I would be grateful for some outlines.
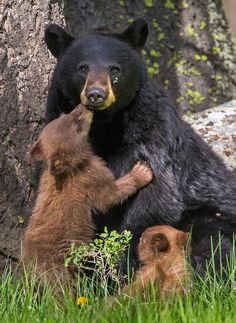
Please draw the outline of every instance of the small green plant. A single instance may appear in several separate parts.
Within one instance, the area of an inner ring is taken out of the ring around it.
[[[103,286],[107,286],[107,282],[111,280],[117,283],[119,282],[119,273],[117,272],[116,265],[118,261],[128,248],[132,236],[131,232],[126,230],[120,233],[114,230],[109,233],[105,226],[104,232],[97,237],[94,241],[88,244],[76,245],[72,243],[71,248],[65,260],[65,267],[76,266],[79,274],[83,273],[87,273],[91,272],[94,280],[94,274],[97,275],[97,279]]]

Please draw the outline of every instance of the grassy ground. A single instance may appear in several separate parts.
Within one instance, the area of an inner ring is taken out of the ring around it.
[[[6,270],[2,277],[0,285],[0,322],[21,322],[25,323],[30,322],[96,322],[158,322],[168,323],[179,322],[212,322],[216,323],[229,322],[236,322],[236,268],[235,249],[228,263],[227,274],[227,280],[223,281],[209,272],[204,280],[194,279],[192,289],[182,298],[174,296],[165,302],[157,298],[155,287],[151,289],[148,299],[142,300],[140,298],[132,299],[122,296],[117,299],[111,297],[103,297],[107,292],[107,286],[100,286],[95,293],[91,283],[86,277],[80,285],[78,292],[78,296],[85,296],[89,301],[83,305],[76,305],[76,301],[68,295],[65,296],[63,305],[59,305],[48,288],[44,288],[41,297],[38,297],[37,288],[37,282],[33,279],[29,280],[26,275],[24,280],[14,279],[10,270]],[[212,267],[214,267],[214,262],[211,263]]]

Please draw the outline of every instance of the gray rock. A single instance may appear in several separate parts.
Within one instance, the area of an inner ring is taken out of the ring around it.
[[[193,128],[210,144],[213,149],[218,155],[222,157],[225,162],[230,169],[236,171],[236,100],[234,100],[218,106],[195,114],[190,117],[184,116],[185,121],[192,125]]]

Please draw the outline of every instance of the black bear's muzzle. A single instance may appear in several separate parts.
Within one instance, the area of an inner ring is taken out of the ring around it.
[[[112,88],[110,79],[109,75],[107,71],[101,70],[96,70],[94,69],[88,73],[86,81],[83,89],[80,95],[81,103],[85,106],[91,109],[96,110],[103,110],[110,107],[114,103],[116,99]]]
[[[106,92],[103,88],[93,87],[91,88],[90,88],[86,91],[86,95],[89,106],[98,107],[104,106],[103,105],[108,96]]]

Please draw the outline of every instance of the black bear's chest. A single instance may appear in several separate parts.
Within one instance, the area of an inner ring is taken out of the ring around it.
[[[140,129],[134,127],[131,119],[130,122],[126,122],[121,116],[117,116],[117,118],[110,122],[105,122],[102,120],[94,120],[93,124],[90,131],[90,140],[95,153],[99,156],[103,158],[114,175],[117,178],[123,175],[131,169],[138,160],[148,160],[150,156],[146,153],[145,136],[141,132],[141,126]]]
[[[94,120],[90,132],[90,141],[96,154],[105,160],[105,162],[116,178],[124,175],[133,167],[135,163],[141,160],[148,162],[151,166],[155,177],[160,171],[164,173],[167,172],[175,176],[176,168],[179,175],[178,161],[169,148],[166,132],[157,117],[155,121],[144,123],[143,121],[139,121],[139,118],[144,119],[141,115],[132,118],[124,109],[122,112],[113,122],[107,123],[102,120]]]
[[[107,135],[99,136],[95,138],[91,138],[91,142],[94,150],[96,154],[104,159],[108,167],[112,172],[115,177],[117,178],[123,175],[130,170],[135,163],[139,160],[144,159],[139,152],[139,146],[135,143],[128,145],[126,145],[123,139],[121,134],[115,133],[117,134],[111,134],[107,133]]]

